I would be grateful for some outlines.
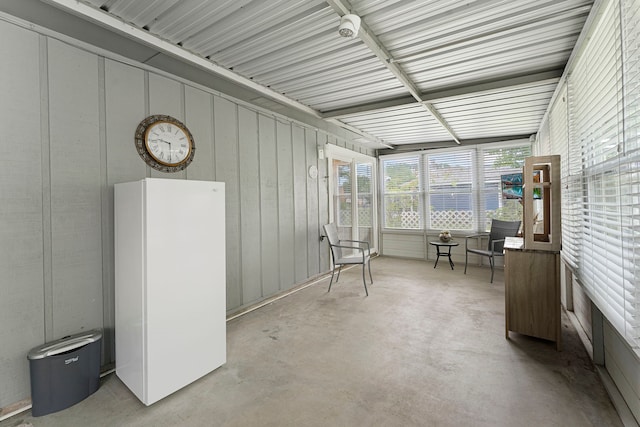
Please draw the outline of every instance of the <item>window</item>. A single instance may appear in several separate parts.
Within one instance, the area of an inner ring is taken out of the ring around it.
[[[637,297],[640,286],[640,125],[638,118],[640,106],[640,5],[637,1],[604,2],[588,39],[568,74],[566,87],[560,90],[554,104],[549,109],[552,154],[562,154],[562,215],[563,237],[562,257],[593,302],[618,332],[640,355],[640,308]],[[544,144],[540,144],[540,150],[545,150]]]
[[[625,294],[625,313],[628,329],[625,334],[636,347],[640,344],[640,310],[638,298],[638,292],[640,288],[640,120],[640,4],[636,1],[624,0],[622,14],[623,42],[623,69],[625,85],[623,110],[624,130],[624,149],[620,160],[621,234],[623,261],[623,279],[622,284]]]
[[[337,188],[335,192],[337,211],[337,223],[338,227],[350,227],[352,224],[352,197],[351,188],[352,184],[351,173],[351,163],[349,162],[338,160],[334,160],[334,168],[336,172],[336,184]]]
[[[382,169],[384,180],[383,184],[384,192],[383,202],[384,210],[384,227],[396,229],[422,229],[420,178],[419,156],[415,156],[400,159],[384,160]]]
[[[633,291],[629,294],[625,286],[623,219],[622,171],[621,165],[625,160],[621,128],[622,118],[620,14],[618,1],[607,4],[591,37],[569,77],[569,124],[571,131],[569,150],[577,155],[579,169],[574,165],[562,175],[572,175],[568,181],[577,193],[578,208],[561,212],[577,225],[577,236],[570,236],[568,249],[578,248],[577,254],[568,253],[562,256],[574,267],[576,276],[584,286],[593,301],[617,330],[631,342],[635,339],[633,329],[634,318],[636,314]]]
[[[444,150],[432,150],[424,154],[403,156],[386,156],[381,159],[384,181],[383,227],[389,229],[422,230],[433,230],[488,231],[492,218],[507,220],[521,219],[522,208],[518,200],[506,200],[502,198],[501,175],[522,171],[524,158],[532,154],[529,142],[517,144],[489,144],[475,147],[455,148]]]
[[[373,188],[373,163],[356,163],[355,167],[356,171],[357,197],[358,226],[359,230],[358,239],[372,242],[374,205]]]
[[[427,229],[470,230],[474,228],[473,190],[472,150],[456,151],[427,154],[425,164],[428,183],[427,188],[427,200],[428,222]]]
[[[484,172],[483,187],[480,192],[481,218],[481,230],[489,231],[492,219],[508,221],[522,220],[522,205],[520,199],[507,199],[502,197],[501,176],[522,172],[525,157],[531,156],[531,146],[506,147],[481,150],[482,168]]]

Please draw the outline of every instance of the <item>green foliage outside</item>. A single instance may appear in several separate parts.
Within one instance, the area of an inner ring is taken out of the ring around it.
[[[384,223],[387,228],[420,228],[420,221],[411,221],[411,218],[415,216],[419,211],[419,192],[420,188],[418,168],[418,162],[416,158],[414,162],[390,162],[386,164],[384,168],[385,188],[385,214]]]

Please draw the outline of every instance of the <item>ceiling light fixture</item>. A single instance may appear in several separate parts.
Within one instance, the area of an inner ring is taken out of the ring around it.
[[[340,25],[338,31],[341,37],[352,38],[357,36],[360,27],[361,19],[360,17],[354,14],[347,14],[342,16]]]

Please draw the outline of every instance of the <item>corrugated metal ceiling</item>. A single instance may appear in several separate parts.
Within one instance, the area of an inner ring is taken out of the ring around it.
[[[292,104],[310,107],[320,116],[361,132],[375,147],[452,142],[470,142],[484,138],[523,137],[535,132],[592,6],[593,0],[442,0],[420,1],[392,0],[287,0],[87,0],[82,2],[118,19],[235,73],[266,88],[263,96],[275,93],[286,96]],[[337,30],[341,15],[349,12],[362,16],[363,24],[358,38],[348,39],[339,36]],[[74,8],[67,0],[45,0],[64,8]]]

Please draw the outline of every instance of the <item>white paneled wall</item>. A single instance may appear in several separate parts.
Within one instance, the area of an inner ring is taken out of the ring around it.
[[[48,324],[51,319],[50,301],[45,311],[45,297],[50,298],[52,292],[50,275],[43,275],[43,266],[50,268],[51,260],[51,237],[43,233],[44,228],[50,231],[50,194],[48,179],[48,168],[42,166],[48,163],[48,142],[47,133],[41,134],[40,92],[41,88],[39,68],[40,56],[40,40],[37,34],[18,27],[0,24],[0,38],[19,42],[0,43],[0,54],[4,60],[0,62],[0,126],[4,129],[0,144],[4,152],[13,154],[0,157],[0,269],[2,276],[0,283],[0,311],[2,317],[0,331],[0,406],[29,396],[29,379],[25,350],[44,340],[45,316]],[[43,194],[43,187],[48,190]]]
[[[422,234],[415,234],[399,233],[399,234],[384,232],[386,233],[382,233],[382,240],[381,244],[382,252],[385,256],[392,256],[408,258],[426,259],[426,245],[425,236]]]
[[[0,331],[0,409],[30,396],[27,352],[33,347],[69,334],[98,327],[104,328],[103,364],[114,362],[113,184],[150,177],[224,181],[226,186],[227,311],[234,311],[290,288],[329,269],[328,248],[319,238],[321,225],[328,221],[327,160],[319,160],[317,147],[332,143],[370,155],[374,153],[304,124],[144,66],[93,52],[85,45],[80,49],[69,39],[57,39],[0,19],[0,38],[12,43],[0,43],[0,90],[0,125],[5,130],[0,145],[8,155],[1,158],[0,265],[4,275],[0,285],[2,324]],[[186,123],[195,137],[196,157],[186,170],[168,175],[148,168],[135,151],[133,135],[138,123],[150,114],[169,114]],[[319,168],[317,179],[307,175],[310,164]]]

